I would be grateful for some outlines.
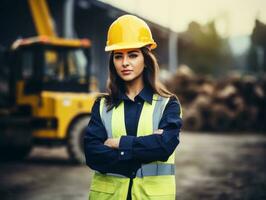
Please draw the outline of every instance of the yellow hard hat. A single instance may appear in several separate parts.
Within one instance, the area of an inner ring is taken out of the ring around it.
[[[147,45],[150,45],[150,49],[153,49],[157,47],[157,45],[154,41],[152,37],[152,34],[149,27],[148,26],[143,20],[135,16],[131,15],[123,15],[115,20],[110,26],[108,31],[107,40],[106,44],[105,51],[111,51],[121,49],[139,48],[143,47]]]

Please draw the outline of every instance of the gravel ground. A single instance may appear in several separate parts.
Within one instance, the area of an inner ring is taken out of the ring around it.
[[[261,134],[249,133],[244,134],[230,133],[225,134],[205,133],[191,133],[183,132],[181,136],[181,141],[176,153],[176,163],[177,199],[184,200],[263,200],[266,200],[266,162],[265,158],[266,148],[266,136]],[[88,191],[90,183],[92,172],[87,166],[74,166],[69,163],[65,148],[47,149],[38,147],[33,149],[30,155],[26,160],[18,162],[10,162],[0,163],[0,200],[7,200],[86,200],[88,196]]]

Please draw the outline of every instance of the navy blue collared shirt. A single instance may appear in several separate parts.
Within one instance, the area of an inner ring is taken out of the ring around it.
[[[102,173],[117,173],[126,176],[130,178],[134,178],[137,170],[140,168],[141,164],[156,161],[166,161],[173,152],[179,143],[179,134],[182,124],[182,120],[180,117],[180,110],[181,108],[179,102],[176,98],[172,97],[169,101],[166,106],[159,124],[159,129],[163,129],[163,134],[152,134],[145,136],[136,136],[137,128],[140,115],[144,102],[152,103],[153,92],[150,88],[144,87],[142,91],[135,97],[133,101],[124,94],[120,96],[122,102],[124,100],[126,135],[121,137],[118,149],[113,149],[103,144],[107,138],[107,133],[100,116],[99,109],[100,102],[98,99],[93,105],[91,119],[88,125],[84,139],[84,149],[86,158],[86,162],[89,167]]]

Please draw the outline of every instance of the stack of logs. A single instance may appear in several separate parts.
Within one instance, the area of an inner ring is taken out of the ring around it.
[[[216,131],[266,131],[266,77],[262,78],[259,80],[252,76],[245,76],[233,75],[230,77],[220,80],[214,80],[208,77],[196,75],[186,66],[180,66],[176,74],[172,76],[170,80],[164,81],[166,85],[171,91],[177,95],[182,106],[183,110],[183,129],[195,131],[201,130]]]

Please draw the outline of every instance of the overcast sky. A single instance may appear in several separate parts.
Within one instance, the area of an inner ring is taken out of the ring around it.
[[[101,0],[101,1],[112,5],[128,12],[135,14],[167,27],[169,27],[177,32],[186,30],[188,23],[192,21],[196,21],[202,24],[205,24],[212,19],[216,19],[216,26],[221,35],[225,37],[228,36],[233,36],[246,35],[251,33],[254,25],[254,21],[256,17],[265,23],[266,23],[266,0],[181,0],[110,0]]]

